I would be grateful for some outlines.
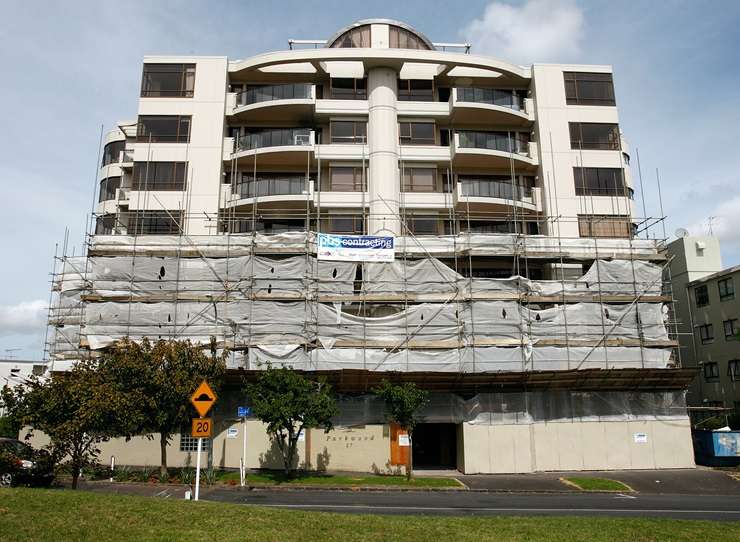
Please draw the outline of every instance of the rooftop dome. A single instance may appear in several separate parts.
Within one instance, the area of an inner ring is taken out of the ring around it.
[[[434,50],[432,42],[425,36],[409,25],[402,22],[388,19],[364,19],[356,22],[343,28],[327,41],[327,47],[336,48],[359,48],[382,47],[404,49],[411,49]],[[387,42],[383,31],[383,36],[371,36],[372,25],[379,25],[388,29]]]

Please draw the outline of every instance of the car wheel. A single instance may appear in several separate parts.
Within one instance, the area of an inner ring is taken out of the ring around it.
[[[0,487],[11,487],[12,485],[13,479],[11,474],[9,473],[4,473],[0,474]]]

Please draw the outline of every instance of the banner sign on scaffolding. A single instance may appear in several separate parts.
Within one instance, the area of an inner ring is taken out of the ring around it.
[[[393,262],[395,257],[394,248],[394,237],[390,236],[335,235],[318,233],[318,260],[345,261],[384,262]]]

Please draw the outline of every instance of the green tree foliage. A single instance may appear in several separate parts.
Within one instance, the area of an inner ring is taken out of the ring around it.
[[[372,391],[384,400],[388,420],[399,425],[408,432],[410,445],[413,445],[412,437],[414,429],[421,419],[419,412],[428,401],[428,392],[417,387],[415,383],[409,382],[397,384],[384,380]],[[412,455],[410,446],[408,463],[406,469],[408,480],[412,474]]]
[[[267,425],[267,430],[273,440],[277,445],[282,455],[286,475],[290,475],[293,469],[298,438],[302,430],[310,428],[323,428],[327,434],[333,427],[331,419],[338,414],[337,404],[330,387],[323,379],[311,380],[289,368],[274,368],[269,366],[258,377],[256,382],[246,384],[245,391],[250,398],[254,415]]]
[[[65,373],[54,373],[48,378],[30,377],[26,384],[2,390],[2,402],[13,422],[30,428],[29,436],[34,430],[43,432],[50,440],[50,452],[55,461],[68,456],[72,477],[72,487],[76,489],[81,468],[96,458],[99,452],[97,445],[108,439],[118,423],[117,412],[126,406],[127,398],[112,391],[112,387],[98,370],[97,363],[91,360],[78,362],[71,370]]]
[[[188,398],[205,378],[215,390],[221,385],[226,369],[227,352],[217,355],[213,340],[209,349],[188,341],[162,340],[153,343],[145,339],[139,344],[125,340],[103,355],[99,362],[99,368],[107,381],[114,383],[117,395],[126,397],[131,409],[116,423],[117,435],[128,437],[139,434],[159,433],[161,462],[160,467],[160,477],[165,478],[167,474],[167,446],[173,435],[180,432],[195,414]]]
[[[13,438],[17,438],[19,432],[21,428],[19,424],[9,416],[0,416],[0,437]]]

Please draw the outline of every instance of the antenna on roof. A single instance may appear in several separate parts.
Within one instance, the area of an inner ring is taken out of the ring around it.
[[[719,217],[713,216],[709,216],[707,222],[708,224],[709,236],[713,236],[713,226],[714,220]]]

